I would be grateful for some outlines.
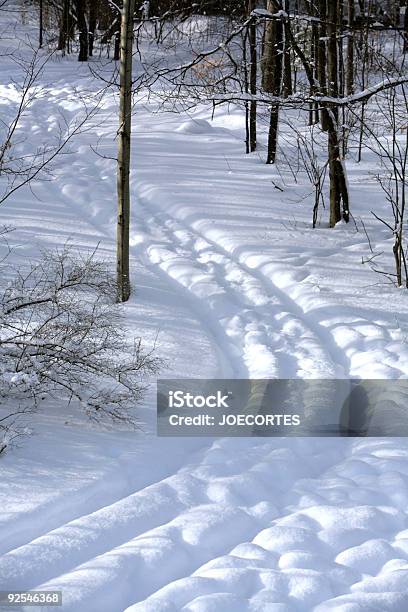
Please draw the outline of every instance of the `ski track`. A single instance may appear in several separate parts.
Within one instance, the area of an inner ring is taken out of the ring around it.
[[[170,582],[188,576],[192,568],[197,569],[212,559],[226,555],[250,536],[254,538],[273,523],[275,518],[290,513],[291,506],[297,506],[303,494],[302,480],[308,475],[312,480],[316,467],[304,461],[302,479],[294,477],[296,465],[304,443],[300,442],[298,452],[288,451],[284,441],[273,443],[240,441],[238,445],[248,454],[244,471],[236,472],[238,461],[231,458],[231,450],[238,446],[232,440],[209,441],[209,447],[201,451],[192,463],[185,466],[172,476],[88,515],[66,524],[3,556],[0,562],[0,574],[10,590],[22,584],[27,588],[63,589],[67,595],[64,610],[100,610],[100,601],[107,601],[107,610],[116,610],[133,602],[132,598],[143,599]],[[290,495],[288,507],[277,508],[270,502],[262,501],[271,497],[271,487],[282,497],[282,491],[299,488],[299,493]],[[270,463],[271,459],[281,470],[280,481],[274,484],[270,480]],[[226,463],[225,476],[213,478],[211,469],[223,459]],[[81,587],[88,574],[95,575],[86,597]],[[331,459],[337,464],[339,456],[336,452]],[[247,505],[255,497],[260,501]],[[154,581],[146,579],[153,573]],[[332,467],[326,463],[325,467],[328,471]]]
[[[379,570],[393,559],[401,559],[400,568],[408,563],[406,516],[407,493],[400,495],[391,477],[380,473],[384,460],[408,478],[407,453],[395,447],[395,440],[372,442],[368,450],[366,442],[319,440],[319,450],[311,448],[311,441],[298,439],[289,450],[285,440],[256,441],[220,439],[212,442],[174,475],[127,498],[57,529],[4,557],[0,569],[8,584],[16,580],[27,587],[62,589],[66,595],[64,609],[96,612],[104,600],[104,610],[120,610],[138,601],[132,610],[182,610],[194,591],[195,596],[221,592],[251,597],[263,586],[253,583],[251,568],[260,568],[273,584],[280,572],[283,583],[275,596],[287,600],[291,580],[301,579],[302,567],[306,577],[324,564],[327,573],[325,580],[316,578],[315,588],[309,595],[310,608],[323,600],[342,595],[347,581],[359,585],[370,579],[359,570],[356,545],[366,545],[359,554],[365,558],[371,553],[367,542],[380,543],[383,551],[373,563],[372,574],[383,580],[387,577]],[[304,599],[293,592],[290,598],[296,611],[306,610]],[[378,498],[378,486],[383,494],[378,507],[372,505]],[[402,604],[387,609],[404,611]],[[299,555],[304,557],[304,565],[299,564]],[[271,477],[271,463],[277,476]],[[340,524],[338,515],[341,511],[344,517]],[[217,579],[217,571],[222,572],[222,579]]]
[[[144,219],[147,215],[149,225],[157,228],[161,240],[147,245],[147,255],[151,263],[158,266],[201,301],[205,299],[211,317],[218,321],[236,347],[236,353],[243,356],[250,377],[257,378],[301,377],[316,378],[346,378],[348,371],[347,360],[335,344],[329,332],[310,319],[294,301],[261,273],[254,271],[204,234],[160,211],[149,217],[149,210],[144,206]],[[289,335],[284,329],[290,326],[296,332]],[[139,195],[138,204],[143,207],[143,195]],[[154,203],[149,201],[150,212]]]

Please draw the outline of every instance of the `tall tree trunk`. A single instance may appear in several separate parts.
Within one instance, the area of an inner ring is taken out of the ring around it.
[[[318,24],[314,19],[312,22],[311,47],[311,57],[312,61],[313,71],[314,78],[316,83],[319,82],[319,75],[318,71],[319,63],[319,29]],[[316,103],[311,103],[310,108],[309,121],[310,125],[318,124],[319,120],[319,105]],[[312,5],[311,9],[312,11],[311,16],[317,17],[316,7]],[[313,91],[310,92],[313,94]]]
[[[250,94],[255,97],[257,93],[257,31],[256,24],[252,23],[249,28],[250,65]],[[257,144],[257,102],[253,99],[250,103],[250,151],[252,152],[256,150]],[[255,0],[248,0],[248,14],[249,16],[256,7]]]
[[[42,48],[43,44],[43,0],[39,0],[39,48]]]
[[[246,31],[243,36],[243,54],[242,58],[243,62],[244,86],[244,90],[246,94],[249,94],[249,80],[247,58],[247,51],[248,31]],[[245,100],[245,129],[246,135],[245,139],[246,149],[246,154],[250,154],[250,121],[249,102]]]
[[[264,50],[262,61],[262,85],[263,89],[274,97],[278,97],[282,95],[283,82],[285,62],[285,42],[288,43],[284,34],[287,34],[284,29],[283,22],[279,19],[270,19],[266,26]],[[279,104],[273,104],[271,108],[268,142],[267,164],[273,164],[276,160],[278,141],[279,113]],[[277,10],[275,0],[268,0],[267,8],[269,12],[273,13]],[[286,82],[285,93],[287,95],[289,86]]]
[[[121,30],[120,21],[119,18],[115,26],[114,37],[114,61],[119,61],[120,57],[121,37]]]
[[[284,32],[284,60],[283,81],[282,92],[285,98],[293,94],[292,76],[291,50],[290,49],[290,27],[289,22],[285,19]],[[290,4],[289,0],[284,0],[284,10],[288,15],[290,11]]]
[[[130,205],[130,184],[131,130],[132,73],[133,31],[133,23],[135,7],[135,0],[123,0],[123,5],[121,21],[120,52],[120,98],[118,159],[117,178],[118,211],[117,230],[117,297],[119,302],[126,302],[130,296],[129,249]]]
[[[366,21],[364,29],[362,30],[361,51],[363,55],[361,69],[362,90],[364,90],[368,83],[367,74],[368,72],[369,58],[370,28],[370,21],[373,5],[373,0],[363,0],[364,13]],[[362,158],[362,154],[364,134],[364,128],[366,105],[364,100],[361,106],[360,127],[359,144],[358,148],[357,161],[361,162]]]
[[[319,33],[318,62],[318,78],[320,93],[322,95],[327,95],[327,0],[318,0],[319,4],[318,5],[320,22]],[[322,130],[327,131],[328,127],[328,122],[327,111],[323,108],[321,112],[321,124]],[[329,4],[336,0],[328,0]]]
[[[93,55],[94,43],[95,37],[95,33],[97,22],[97,17],[99,6],[99,0],[92,0],[89,7],[89,21],[88,44],[88,53],[91,58]]]
[[[354,28],[355,28],[355,0],[348,0],[348,32],[347,55],[347,76],[346,89],[347,95],[352,95],[354,92],[354,84],[355,72],[354,68],[355,56]]]
[[[267,164],[275,164],[276,160],[278,143],[279,117],[279,105],[273,105],[271,110],[269,130],[268,139],[268,143]]]
[[[327,114],[328,142],[329,171],[330,183],[330,227],[334,227],[342,218],[347,222],[349,221],[349,200],[347,184],[344,167],[341,159],[341,155],[339,137],[339,111],[336,105],[329,105]],[[340,32],[340,26],[339,19],[340,11],[339,2],[342,0],[329,0],[327,7],[327,25],[328,47],[327,59],[328,81],[328,94],[332,97],[336,98],[339,94],[339,74],[338,39]],[[343,203],[343,209],[340,207]]]
[[[338,72],[339,84],[338,82],[339,94],[341,97],[345,97],[346,85],[345,60],[344,53],[344,0],[340,0],[338,6],[339,10],[338,19],[337,37],[338,47]],[[342,158],[344,159],[346,155],[346,131],[345,127],[346,121],[346,113],[344,105],[340,110],[340,114],[341,116],[339,120],[340,123],[338,132],[341,139],[341,150]]]
[[[71,24],[70,9],[70,4],[69,0],[64,0],[62,10],[60,22],[59,29],[58,50],[65,52],[67,48],[68,39],[70,35]]]
[[[345,92],[345,74],[344,51],[343,41],[344,37],[344,27],[343,23],[344,13],[343,0],[338,1],[337,31],[337,39],[338,61],[338,89],[339,95],[344,96]]]
[[[354,95],[355,89],[355,35],[355,0],[347,0],[347,44],[345,64],[344,68],[345,74],[345,89],[344,93],[348,96]],[[349,115],[347,110],[343,107],[342,112],[343,133],[342,140],[343,158],[347,155],[350,130],[347,124],[349,119]]]
[[[84,0],[75,0],[75,4],[77,16],[77,20],[79,32],[79,42],[80,48],[79,50],[78,61],[88,61],[88,29],[85,15],[85,11]]]
[[[270,88],[269,92],[275,97],[280,97],[282,94],[283,61],[284,43],[283,34],[284,36],[284,28],[281,20],[271,20],[270,26],[270,32],[268,33],[269,57],[268,77],[271,82],[266,84]],[[276,161],[278,142],[279,116],[279,104],[273,104],[271,110],[268,144],[267,164],[274,164]]]

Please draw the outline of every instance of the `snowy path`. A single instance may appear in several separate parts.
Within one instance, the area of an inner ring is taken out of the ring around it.
[[[334,344],[328,333],[308,318],[300,307],[261,274],[251,269],[220,246],[196,230],[189,228],[162,212],[147,217],[148,226],[156,228],[161,241],[148,243],[146,253],[151,263],[157,265],[198,299],[205,300],[209,320],[218,322],[221,330],[225,330],[231,354],[238,360],[243,357],[246,369],[241,377],[266,378],[311,375],[317,378],[344,378],[346,373],[344,366],[336,365],[336,360],[344,361],[341,352],[334,347],[330,351],[330,345]],[[144,219],[148,211],[141,206],[144,196],[137,199]],[[301,354],[302,364],[297,363]],[[240,374],[240,368],[235,369]]]
[[[406,515],[408,469],[406,444],[395,441],[347,442],[339,440],[320,440],[314,444],[311,440],[239,441],[222,439],[191,455],[188,463],[169,477],[96,512],[66,524],[6,555],[1,559],[0,572],[7,585],[64,589],[66,610],[101,610],[120,610],[135,601],[147,601],[131,608],[137,610],[210,610],[211,600],[216,610],[241,610],[266,609],[260,602],[288,602],[284,610],[312,610],[318,603],[349,592],[349,584],[357,594],[345,598],[357,602],[368,592],[372,609],[404,610],[408,601],[405,593],[408,550]],[[207,596],[200,604],[192,601]]]
[[[64,612],[166,612],[247,612],[370,611],[405,612],[408,608],[408,444],[405,440],[247,439],[157,439],[154,434],[154,398],[152,393],[140,409],[142,433],[91,430],[71,408],[61,417],[58,406],[38,417],[34,439],[1,459],[0,588],[56,588],[64,591]],[[293,225],[288,200],[298,194],[293,184],[279,200],[270,183],[270,170],[244,155],[234,127],[234,116],[217,118],[221,126],[213,128],[200,117],[183,123],[175,116],[151,115],[142,105],[137,109],[135,130],[134,225],[132,230],[134,299],[126,308],[131,326],[150,343],[159,331],[159,353],[170,358],[166,376],[347,377],[351,375],[395,377],[408,374],[408,353],[405,337],[408,309],[402,297],[396,295],[392,308],[368,288],[366,270],[359,272],[358,259],[366,246],[362,235],[307,231],[308,210],[299,226]],[[35,187],[36,199],[27,191],[1,209],[2,221],[15,225],[16,257],[21,261],[36,254],[38,247],[59,245],[69,238],[81,249],[93,248],[98,241],[103,255],[114,257],[115,182],[112,161],[89,154],[90,135],[83,135],[74,154],[56,168],[54,181]],[[35,103],[25,123],[27,133],[52,129],[59,112],[76,113],[75,103],[67,100],[67,77],[56,78],[47,98]],[[114,154],[115,105],[107,105],[98,130],[107,155]],[[335,252],[343,245],[341,267]],[[221,148],[219,158],[214,153],[214,142]]]
[[[227,336],[229,351],[235,361],[243,360],[247,374],[253,377],[341,378],[345,377],[394,378],[408,375],[408,353],[406,341],[407,309],[403,296],[395,296],[395,307],[381,303],[383,297],[377,287],[367,287],[368,282],[377,284],[375,274],[361,274],[357,264],[367,250],[365,235],[351,231],[345,237],[339,229],[329,235],[311,230],[309,217],[294,226],[288,208],[296,194],[301,199],[303,189],[290,184],[288,194],[277,199],[273,192],[273,212],[270,191],[270,170],[243,155],[241,145],[233,131],[215,127],[200,119],[191,119],[179,126],[172,116],[162,118],[156,123],[141,111],[138,117],[135,151],[144,151],[137,159],[138,172],[134,181],[139,211],[150,230],[136,233],[135,242],[143,244],[139,251],[197,299],[207,320]],[[219,123],[234,125],[234,116],[219,117]],[[157,150],[162,164],[159,179],[155,172]],[[357,200],[361,181],[352,177]],[[218,142],[221,149],[220,155],[214,154],[214,142]],[[302,220],[304,212],[301,208],[297,212]],[[194,182],[194,169],[200,178]],[[251,193],[244,183],[251,182]]]

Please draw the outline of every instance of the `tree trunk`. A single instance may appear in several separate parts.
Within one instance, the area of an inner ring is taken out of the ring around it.
[[[249,80],[247,58],[247,49],[248,31],[246,31],[243,37],[243,46],[242,44],[243,54],[242,58],[243,62],[244,86],[244,90],[246,94],[249,94]],[[245,131],[246,135],[245,139],[246,149],[246,154],[250,154],[250,121],[249,102],[245,100]]]
[[[347,47],[347,78],[346,89],[347,95],[352,95],[354,92],[354,65],[355,59],[354,36],[355,8],[355,0],[348,0],[348,29],[349,31]]]
[[[347,44],[345,64],[344,68],[345,89],[344,93],[348,96],[354,95],[355,89],[355,65],[354,67],[355,59],[355,0],[348,0],[347,5]],[[342,139],[343,159],[348,154],[348,144],[350,131],[350,127],[347,126],[349,119],[349,115],[345,108],[342,108],[342,114],[343,134]]]
[[[250,65],[250,94],[255,97],[257,93],[257,33],[256,24],[252,23],[249,28]],[[251,100],[250,105],[250,151],[252,152],[256,150],[257,144],[257,104],[256,100]],[[255,0],[248,0],[248,16],[255,8]]]
[[[338,125],[334,118],[333,109],[329,109],[328,114],[328,145],[329,167],[330,191],[330,227],[334,227],[342,218],[348,223],[350,216],[349,207],[349,196],[345,170],[341,159],[340,144],[338,134]]]
[[[88,61],[88,29],[85,14],[84,0],[75,0],[75,4],[77,16],[77,20],[79,32],[79,43],[80,47],[79,52],[78,61]]]
[[[330,227],[334,227],[342,218],[347,222],[349,221],[349,199],[347,185],[344,168],[341,158],[339,135],[339,111],[337,105],[332,105],[328,110],[327,114],[329,170],[330,184]],[[329,0],[327,7],[327,25],[328,47],[327,59],[328,79],[328,94],[333,97],[338,97],[339,93],[339,68],[338,45],[338,38],[340,31],[339,17],[340,13],[339,0]],[[340,209],[343,202],[343,210]]]
[[[327,0],[319,0],[319,11],[320,25],[318,55],[318,78],[320,93],[322,95],[327,95],[327,25],[326,27],[327,19]],[[326,110],[323,108],[321,112],[321,124],[322,130],[327,131],[328,127],[328,119]],[[329,5],[333,0],[329,0]]]
[[[311,57],[315,82],[318,82],[319,78],[318,72],[319,50],[319,29],[317,21],[312,21],[311,44]],[[309,120],[309,124],[312,125],[319,123],[319,105],[316,103],[311,103],[310,106]],[[311,16],[316,16],[316,12],[314,10]],[[310,92],[313,94],[313,91]]]
[[[121,39],[120,24],[119,19],[116,25],[114,35],[114,61],[119,61],[120,57],[120,52],[121,42],[120,44]]]
[[[284,31],[284,39],[283,43],[284,49],[283,51],[284,55],[283,65],[284,63],[283,78],[283,83],[282,92],[285,98],[293,94],[292,78],[292,66],[291,61],[290,42],[290,26],[287,20],[285,20]],[[289,0],[285,0],[284,5],[284,10],[288,15],[290,11],[290,5]]]
[[[42,48],[43,44],[43,0],[40,0],[39,3],[39,48]]]
[[[274,105],[271,110],[270,123],[269,128],[268,143],[267,164],[275,164],[276,160],[277,152],[278,140],[279,118],[279,105]]]
[[[99,0],[93,0],[90,4],[89,11],[89,21],[88,44],[88,53],[91,58],[93,55],[94,43],[96,26],[97,22],[97,17],[99,5]]]
[[[338,13],[337,20],[336,37],[337,41],[338,61],[338,94],[343,97],[345,93],[345,73],[344,50],[343,42],[344,36],[344,30],[343,21],[344,15],[343,4],[343,0],[338,1]]]
[[[368,79],[367,77],[369,61],[369,54],[370,20],[372,12],[373,4],[372,0],[364,0],[363,3],[365,19],[366,19],[364,30],[362,30],[361,49],[363,55],[361,69],[361,86],[363,91],[368,84]],[[362,158],[362,154],[364,134],[364,126],[365,118],[366,102],[363,101],[361,106],[360,127],[359,143],[358,148],[357,161],[361,162]]]
[[[328,143],[329,152],[330,196],[330,226],[333,227],[341,218],[341,211],[340,207],[341,201],[336,178],[337,161],[340,157],[340,150],[338,144],[338,119],[339,115],[337,106],[332,106],[329,110],[330,115],[327,127],[329,132]],[[327,9],[327,62],[328,94],[334,97],[338,97],[338,65],[337,26],[337,18],[338,0],[328,0]]]
[[[284,68],[285,64],[284,60],[285,50],[284,29],[282,21],[278,19],[272,19],[268,21],[266,28],[264,51],[262,61],[262,86],[265,91],[275,97],[282,96],[282,84]],[[268,143],[267,165],[275,163],[276,159],[278,140],[279,114],[279,104],[273,104],[271,110]],[[276,8],[273,0],[269,0],[267,6],[269,11],[273,13]]]
[[[129,249],[130,203],[130,186],[129,182],[130,174],[131,139],[131,112],[132,90],[132,62],[133,40],[133,23],[135,7],[135,0],[124,0],[123,5],[121,22],[120,51],[120,99],[118,160],[117,173],[118,214],[117,227],[117,298],[120,303],[128,300],[130,296]]]
[[[59,31],[58,50],[65,52],[67,48],[67,44],[70,33],[71,26],[70,9],[70,5],[69,0],[64,0],[62,10],[61,18],[60,22]]]

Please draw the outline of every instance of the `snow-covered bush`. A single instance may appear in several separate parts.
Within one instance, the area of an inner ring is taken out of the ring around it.
[[[26,267],[13,269],[3,270],[2,278],[9,277],[0,288],[0,403],[8,402],[9,416],[0,421],[0,453],[2,432],[16,430],[11,424],[19,414],[36,409],[42,400],[51,397],[61,401],[77,401],[91,419],[98,421],[105,419],[130,423],[135,423],[134,408],[142,397],[146,387],[145,376],[157,372],[159,365],[158,359],[143,348],[140,338],[133,338],[124,325],[121,307],[115,303],[115,282],[109,273],[107,265],[96,258],[96,253],[81,255],[68,246],[61,249],[44,252],[38,261]],[[2,264],[4,268],[11,258],[7,255]]]

